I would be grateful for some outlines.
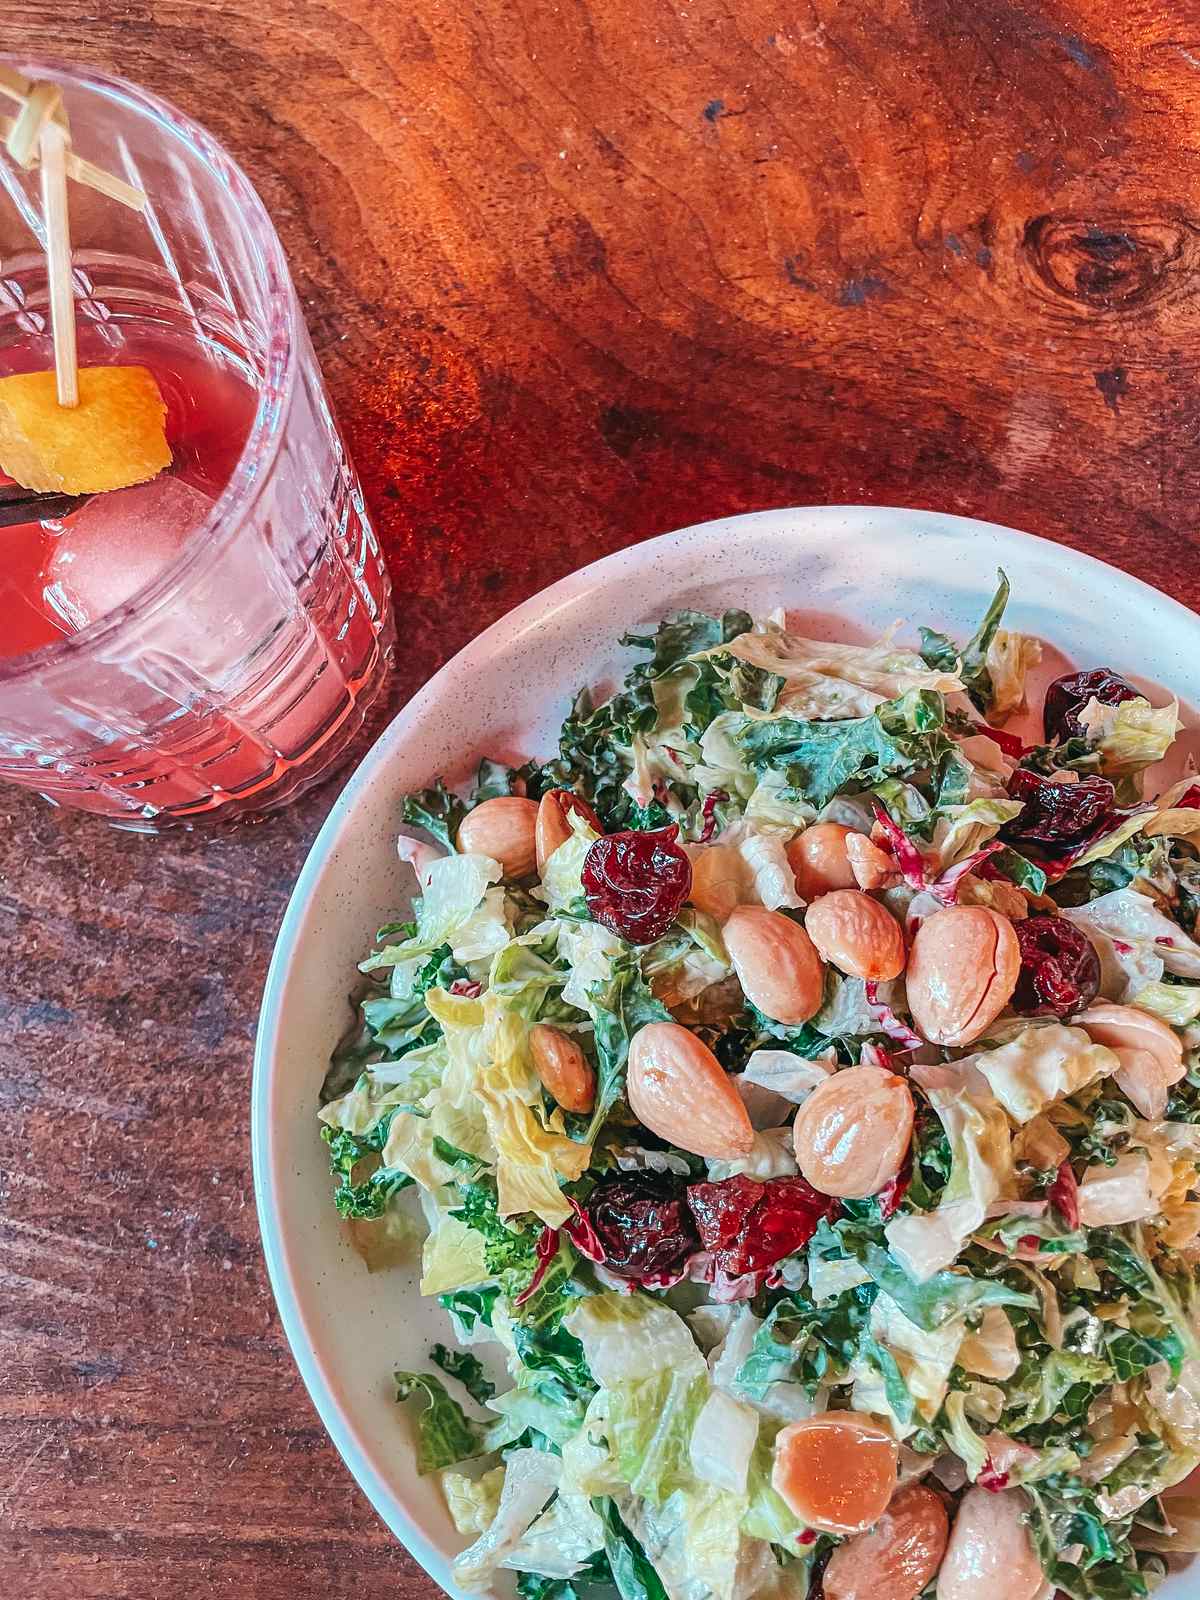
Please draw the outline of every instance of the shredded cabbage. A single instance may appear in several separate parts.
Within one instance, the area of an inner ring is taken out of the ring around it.
[[[1117,1071],[1121,1065],[1115,1053],[1103,1045],[1093,1044],[1085,1030],[1054,1023],[1038,1023],[1025,1027],[1005,1044],[970,1057],[973,1067],[987,1080],[993,1094],[1016,1124],[1026,1124],[1058,1101]]]
[[[1155,710],[1145,698],[1137,697],[1110,706],[1092,697],[1080,711],[1079,720],[1088,738],[1097,745],[1101,755],[1103,771],[1110,777],[1120,777],[1140,772],[1163,758],[1177,735],[1180,725],[1178,700],[1174,700]]]
[[[981,1226],[992,1203],[1017,1191],[1008,1120],[975,1061],[969,1058],[951,1067],[913,1064],[912,1077],[926,1093],[948,1136],[952,1157],[951,1173],[937,1209],[929,1213],[896,1216],[884,1230],[892,1252],[913,1277],[923,1282],[954,1262],[970,1236]]]
[[[440,857],[428,864],[423,893],[415,905],[416,932],[399,945],[389,945],[371,955],[360,964],[361,970],[368,973],[380,968],[393,967],[430,953],[443,944],[452,942],[460,929],[465,931],[469,949],[480,939],[481,929],[474,916],[482,905],[489,886],[498,883],[502,870],[496,862],[482,855],[467,853]],[[487,920],[494,920],[494,909]]]
[[[991,683],[989,714],[993,722],[1002,725],[1024,707],[1027,672],[1040,661],[1042,653],[1040,642],[1030,637],[998,627],[986,652],[985,662]]]
[[[454,1579],[466,1589],[485,1589],[495,1570],[518,1546],[523,1536],[557,1488],[563,1470],[560,1457],[537,1450],[521,1449],[512,1452],[507,1459],[503,1486],[494,1518],[473,1544],[456,1558],[453,1567]]]
[[[743,634],[728,645],[729,654],[785,679],[785,687],[794,683],[812,693],[814,677],[836,680],[891,701],[915,689],[949,693],[963,689],[958,674],[928,668],[918,654],[892,645],[893,628],[874,645],[835,644],[812,640],[782,630]],[[868,714],[869,710],[836,709],[832,714],[837,717]],[[830,710],[818,710],[807,714],[823,717],[831,716]],[[794,703],[788,706],[789,714],[800,715]]]
[[[1107,893],[1081,906],[1065,908],[1060,913],[1079,927],[1097,948],[1102,968],[1101,992],[1105,998],[1131,1002],[1149,985],[1158,983],[1165,971],[1193,980],[1200,980],[1200,946],[1176,923],[1164,915],[1149,896],[1129,887]]]
[[[934,828],[933,843],[936,854],[936,866],[939,873],[975,854],[981,847],[995,837],[1002,827],[1022,811],[1022,802],[1001,798],[974,798],[967,804],[947,806],[939,810]]]

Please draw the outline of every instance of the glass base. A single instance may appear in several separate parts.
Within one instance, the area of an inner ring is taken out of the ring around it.
[[[366,745],[371,742],[386,708],[387,691],[395,658],[394,629],[381,639],[378,660],[360,688],[350,709],[304,757],[247,792],[237,795],[217,793],[197,808],[150,815],[85,808],[119,831],[151,835],[180,832],[223,832],[259,822],[334,776],[363,753]],[[62,804],[55,795],[42,791],[40,797],[58,809]]]

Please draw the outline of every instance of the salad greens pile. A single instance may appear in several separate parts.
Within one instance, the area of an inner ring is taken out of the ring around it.
[[[457,1347],[434,1346],[428,1371],[395,1373],[423,1473],[438,1473],[465,1547],[453,1570],[460,1585],[484,1589],[507,1568],[528,1600],[574,1600],[602,1584],[629,1600],[805,1600],[838,1537],[806,1525],[771,1482],[776,1434],[815,1412],[854,1409],[884,1423],[899,1444],[900,1481],[924,1480],[953,1508],[969,1485],[1018,1491],[1048,1586],[1078,1600],[1146,1595],[1178,1554],[1200,1550],[1200,1495],[1177,1490],[1200,1463],[1200,796],[1188,778],[1149,798],[1144,773],[1165,755],[1178,729],[1177,705],[1089,698],[1071,735],[1028,746],[1000,726],[1022,709],[1037,643],[1004,629],[1005,581],[967,643],[922,628],[920,647],[823,643],[788,632],[782,616],[681,614],[627,643],[643,657],[609,701],[576,696],[553,759],[514,770],[486,760],[465,798],[439,784],[406,800],[401,850],[420,881],[410,918],[384,927],[361,967],[367,988],[325,1080],[320,1113],[338,1208],[373,1271],[420,1254],[421,1293],[439,1298]],[[947,904],[983,905],[1018,923],[1031,913],[1069,921],[1100,959],[1099,1000],[1164,1022],[1178,1040],[1179,1073],[1147,1090],[1134,1061],[1061,1012],[1005,1012],[963,1049],[936,1049],[915,1031],[902,979],[874,985],[827,967],[822,1007],[800,1027],[774,1022],[745,999],[714,915],[687,903],[662,938],[636,946],[591,913],[583,866],[599,835],[675,828],[693,864],[717,843],[727,850],[740,902],[804,919],[788,845],[817,821],[867,835],[895,870],[872,891],[911,933]],[[805,1245],[765,1265],[744,1228],[749,1270],[698,1242],[673,1271],[639,1273],[603,1229],[601,1197],[627,1178],[652,1175],[686,1246],[695,1186],[716,1186],[759,1218],[781,1181],[798,1181],[790,1126],[799,1104],[831,1073],[865,1061],[905,1075],[917,1110],[903,1178],[871,1198],[821,1202]],[[625,1093],[630,1042],[643,1025],[672,1020],[693,1029],[731,1076],[756,1130],[748,1158],[721,1164],[671,1146],[636,1121]],[[483,801],[558,790],[586,801],[540,874],[506,882],[498,860],[456,849],[461,821]],[[1017,769],[1063,784],[1105,780],[1114,800],[1102,824],[1068,845],[1020,833],[1026,802],[1010,793]],[[596,1078],[591,1111],[563,1111],[533,1070],[530,1030],[547,1023],[580,1045]]]

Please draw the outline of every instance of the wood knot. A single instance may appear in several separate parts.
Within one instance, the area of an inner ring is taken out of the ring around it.
[[[1030,220],[1023,233],[1024,256],[1045,289],[1088,310],[1117,315],[1136,313],[1166,299],[1192,293],[1192,276],[1200,260],[1200,226],[1185,218],[1082,218],[1046,215]]]

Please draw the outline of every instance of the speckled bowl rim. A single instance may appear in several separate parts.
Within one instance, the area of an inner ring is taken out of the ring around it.
[[[1113,595],[1151,619],[1187,634],[1200,663],[1200,616],[1141,580],[1080,551],[1001,525],[949,514],[873,506],[819,506],[760,511],[698,524],[612,553],[552,584],[491,625],[441,668],[398,713],[345,786],[314,841],[284,913],[265,985],[255,1050],[251,1115],[254,1186],[265,1260],[283,1329],[313,1404],[344,1461],[382,1519],[439,1585],[466,1600],[451,1578],[450,1560],[413,1517],[383,1464],[360,1437],[338,1396],[339,1380],[326,1354],[317,1348],[301,1305],[303,1240],[289,1240],[287,1219],[278,1205],[281,1184],[276,1135],[269,1113],[284,1024],[284,989],[314,893],[336,844],[345,838],[363,796],[402,757],[405,740],[456,686],[515,648],[544,621],[570,607],[580,607],[611,586],[654,572],[658,589],[673,572],[694,576],[698,547],[708,544],[714,557],[742,542],[794,538],[844,537],[849,525],[879,535],[878,525],[894,519],[897,538],[926,529],[953,540],[983,536],[1014,559],[1050,558],[1057,578],[1098,596]],[[1182,1582],[1175,1576],[1158,1591],[1164,1600],[1185,1600]],[[929,575],[930,595],[937,595],[940,574]],[[412,783],[429,782],[433,774],[414,774]],[[1185,695],[1194,705],[1200,697],[1194,690]],[[578,685],[560,685],[567,694]],[[330,1228],[338,1226],[330,1208]]]

